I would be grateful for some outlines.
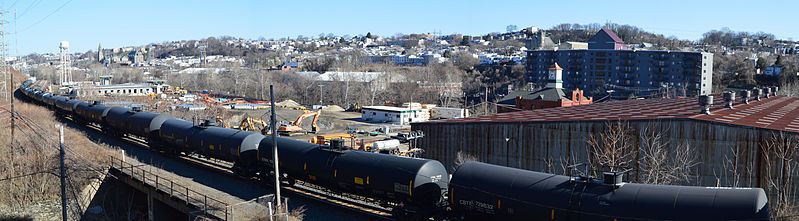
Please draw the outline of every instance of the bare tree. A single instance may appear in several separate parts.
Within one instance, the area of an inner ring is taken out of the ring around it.
[[[638,174],[639,182],[654,184],[675,184],[688,182],[690,180],[691,170],[697,163],[692,149],[688,143],[677,144],[674,148],[670,147],[675,146],[665,139],[660,130],[656,130],[649,127],[646,127],[641,130],[640,143],[640,153],[638,159]]]
[[[620,171],[629,168],[631,163],[635,161],[635,151],[634,135],[632,135],[629,125],[625,122],[617,121],[619,122],[607,124],[607,129],[597,134],[591,134],[587,142],[589,146],[588,161],[592,168],[608,168],[611,172]]]
[[[769,204],[772,217],[776,220],[785,220],[799,216],[799,205],[797,202],[797,193],[799,189],[794,183],[794,178],[799,176],[796,169],[798,165],[797,161],[799,158],[799,140],[796,135],[788,135],[781,133],[774,134],[763,143],[762,148],[766,166],[766,175],[767,189],[773,197],[770,197]]]
[[[471,154],[462,152],[463,151],[458,151],[456,155],[456,157],[453,162],[454,166],[453,170],[458,170],[456,169],[462,165],[462,164],[467,162],[470,161],[478,161],[478,158],[475,156]]]

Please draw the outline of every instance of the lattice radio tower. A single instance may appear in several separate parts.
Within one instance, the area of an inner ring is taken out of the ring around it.
[[[6,53],[7,47],[5,35],[6,22],[5,19],[5,12],[0,10],[0,72],[2,72],[2,79],[0,79],[0,90],[2,90],[3,101],[8,101],[11,97],[11,93],[9,89],[9,85],[10,77],[8,66],[6,62]]]

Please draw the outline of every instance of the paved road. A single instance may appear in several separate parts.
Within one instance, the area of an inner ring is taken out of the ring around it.
[[[170,157],[165,156],[161,154],[117,138],[108,136],[97,131],[74,123],[70,121],[62,120],[68,126],[78,130],[84,131],[89,138],[97,143],[104,144],[124,150],[127,156],[136,158],[138,161],[152,165],[203,185],[228,194],[244,201],[251,200],[265,195],[275,193],[271,187],[256,183],[258,182],[234,178],[225,174],[220,171],[215,171],[198,167],[190,162]],[[294,209],[300,207],[305,207],[305,220],[380,220],[375,217],[354,212],[347,209],[329,205],[312,199],[283,191],[285,197],[289,197],[289,209]]]

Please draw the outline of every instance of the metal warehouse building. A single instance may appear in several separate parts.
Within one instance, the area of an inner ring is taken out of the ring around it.
[[[696,98],[654,99],[617,101],[572,107],[564,107],[504,113],[480,117],[413,123],[412,130],[422,130],[426,136],[417,143],[426,150],[426,157],[440,161],[452,171],[458,151],[478,157],[478,161],[537,171],[560,173],[564,172],[562,165],[570,165],[587,162],[589,147],[587,141],[591,135],[607,130],[610,124],[623,121],[633,131],[639,132],[645,128],[661,131],[664,138],[672,144],[685,143],[690,144],[699,163],[694,168],[697,175],[692,182],[709,186],[731,186],[734,181],[739,186],[765,186],[764,179],[767,164],[765,154],[761,149],[763,144],[777,134],[796,135],[799,131],[799,98],[780,96],[772,96],[758,100],[754,98],[747,104],[735,99],[732,110],[717,102],[710,109],[711,115],[700,114],[700,106]],[[737,178],[729,174],[734,168],[739,172]]]

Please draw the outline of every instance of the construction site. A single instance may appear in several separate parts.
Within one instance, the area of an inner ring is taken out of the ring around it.
[[[292,100],[284,100],[275,102],[276,127],[279,135],[317,144],[326,144],[335,139],[341,139],[347,147],[358,150],[377,152],[414,157],[419,157],[424,151],[420,148],[416,148],[414,139],[422,135],[411,131],[408,123],[375,120],[361,116],[367,113],[363,107],[353,106],[346,109],[336,105],[304,105]],[[87,100],[97,101],[109,106],[140,107],[145,110],[166,113],[179,118],[199,123],[211,118],[217,126],[248,131],[260,132],[265,135],[269,134],[271,107],[269,101],[222,94],[201,90],[189,90],[178,87],[171,87],[161,82],[161,93],[147,93],[139,95],[113,91],[112,93],[83,93],[76,97]],[[428,119],[431,110],[418,103],[406,103],[405,108],[417,111],[425,111]],[[383,108],[401,108],[401,107],[367,106],[366,109]]]

